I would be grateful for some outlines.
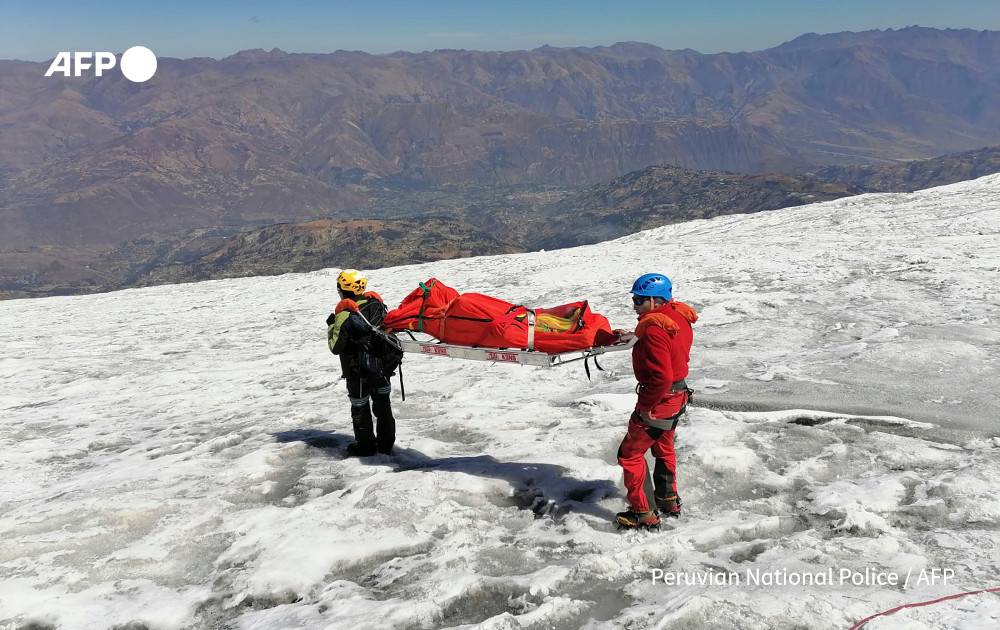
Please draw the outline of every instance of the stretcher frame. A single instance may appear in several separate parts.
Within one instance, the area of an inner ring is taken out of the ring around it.
[[[401,349],[405,352],[432,356],[516,364],[547,368],[551,368],[583,360],[588,373],[587,361],[593,358],[598,368],[602,369],[597,362],[597,357],[612,352],[630,350],[637,340],[634,334],[630,333],[619,335],[619,341],[609,346],[597,346],[551,354],[536,350],[463,346],[443,343],[432,338],[426,341],[417,339],[410,331],[405,331],[410,335],[411,339],[399,338]]]

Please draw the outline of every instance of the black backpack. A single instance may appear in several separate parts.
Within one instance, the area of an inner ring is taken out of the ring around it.
[[[388,378],[393,375],[402,363],[403,353],[398,340],[394,334],[376,329],[365,339],[359,343],[359,367],[362,373],[371,376]]]
[[[401,365],[403,353],[399,340],[394,334],[381,330],[378,326],[383,320],[387,310],[382,301],[370,299],[360,306],[360,312],[352,312],[344,328],[356,348],[357,364],[362,374],[371,377],[391,377]]]

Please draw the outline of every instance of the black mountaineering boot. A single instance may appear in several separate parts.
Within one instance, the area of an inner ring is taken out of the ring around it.
[[[377,452],[374,446],[367,447],[363,446],[358,443],[352,443],[347,446],[347,454],[352,457],[365,457],[374,455]]]
[[[677,518],[681,515],[682,502],[678,494],[674,494],[663,498],[654,497],[657,508],[661,516]]]

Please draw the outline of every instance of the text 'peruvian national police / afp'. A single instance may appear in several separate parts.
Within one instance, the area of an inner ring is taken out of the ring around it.
[[[708,571],[667,571],[657,568],[651,569],[651,578],[654,583],[661,583],[668,586],[744,586],[759,587],[782,586],[810,586],[909,587],[921,585],[947,585],[956,577],[953,569],[931,568],[909,569],[905,572],[878,570],[867,568],[860,570],[844,568],[838,569],[831,568],[819,571],[803,571],[783,569],[748,569],[742,572]]]

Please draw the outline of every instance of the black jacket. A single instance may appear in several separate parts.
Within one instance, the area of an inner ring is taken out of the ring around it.
[[[362,376],[358,367],[359,342],[370,334],[370,325],[376,327],[382,324],[387,311],[384,303],[374,297],[360,296],[354,300],[358,307],[359,314],[346,309],[333,313],[327,318],[328,332],[328,344],[331,351],[340,357],[343,373],[346,378],[354,378]]]

